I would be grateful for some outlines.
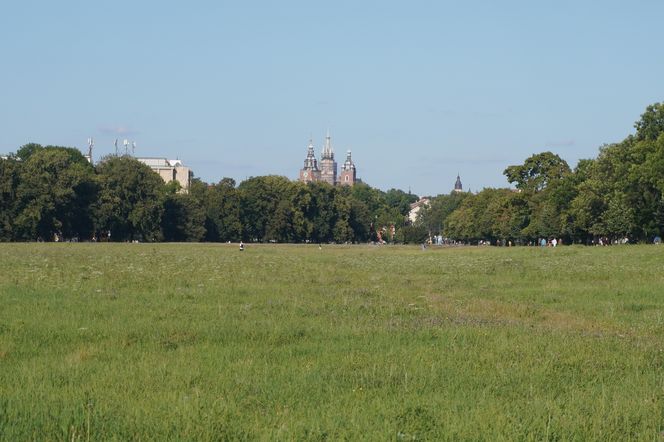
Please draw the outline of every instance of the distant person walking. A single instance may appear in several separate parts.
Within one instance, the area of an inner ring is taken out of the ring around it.
[[[240,241],[239,248],[240,252],[244,251],[244,245],[242,241]]]

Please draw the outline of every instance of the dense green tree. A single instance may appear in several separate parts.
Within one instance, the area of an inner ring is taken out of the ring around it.
[[[89,205],[96,199],[97,189],[93,168],[77,149],[63,147],[49,146],[45,148],[36,149],[22,165],[20,169],[19,184],[17,190],[17,206],[15,223],[16,237],[20,239],[33,240],[39,238],[51,241],[56,233],[67,238],[77,237],[86,238],[92,236],[93,220]]]
[[[410,193],[407,193],[401,190],[392,188],[385,192],[384,197],[385,202],[388,207],[393,209],[397,209],[401,216],[407,216],[410,210],[410,205],[419,200],[418,196]]]
[[[429,233],[425,226],[421,225],[405,225],[400,228],[397,236],[397,240],[406,244],[421,244],[429,240]]]
[[[338,190],[326,183],[311,183],[307,185],[311,195],[311,200],[306,215],[312,222],[311,236],[307,239],[313,242],[331,242],[333,239],[333,228],[336,220],[335,216],[334,207],[335,193]]]
[[[561,179],[564,175],[570,173],[570,169],[567,163],[557,155],[550,152],[545,152],[533,155],[525,160],[524,164],[509,166],[505,169],[503,173],[507,178],[509,183],[515,184],[518,189],[526,191],[540,191],[547,187],[550,182]]]
[[[164,208],[163,203],[166,193],[165,185],[161,177],[144,164],[128,156],[117,157],[111,156],[102,160],[96,167],[99,176],[100,192],[98,201],[94,204],[94,210],[96,217],[96,228],[99,233],[111,232],[111,241],[124,241],[136,239],[146,241],[157,241],[162,238],[161,227],[161,221]]]
[[[626,236],[632,233],[635,226],[635,213],[634,208],[630,206],[626,196],[623,192],[615,191],[610,197],[608,201],[607,207],[602,216],[602,221],[606,234],[613,238]]]
[[[655,103],[647,107],[645,112],[641,115],[641,119],[635,123],[636,133],[636,138],[639,140],[656,141],[664,131],[664,103]]]
[[[360,182],[351,187],[350,190],[351,197],[356,200],[361,201],[365,204],[370,213],[375,214],[379,211],[386,209],[387,204],[385,200],[384,193],[378,189],[373,188],[366,183]]]
[[[202,188],[202,196],[199,201],[205,207],[206,215],[206,235],[205,239],[208,241],[240,241],[242,233],[242,225],[240,219],[240,196],[233,179],[229,178],[224,178],[218,183],[209,187],[200,185],[192,186],[192,194],[198,188]]]
[[[490,241],[501,240],[515,240],[520,238],[527,218],[526,204],[521,195],[508,189],[495,189],[487,188],[475,195],[470,195],[465,198],[457,210],[448,216],[444,234],[450,238],[467,241],[486,240]]]
[[[163,238],[165,241],[188,242],[196,242],[201,241],[204,237],[206,232],[205,225],[205,212],[204,208],[197,199],[189,194],[177,193],[173,193],[166,196],[164,202],[164,209],[161,222]]]
[[[439,195],[431,199],[429,206],[426,206],[419,212],[416,224],[424,226],[431,235],[436,235],[442,233],[446,224],[447,217],[455,211],[461,204],[466,197],[471,194],[467,192],[452,192],[449,194]]]
[[[292,217],[292,227],[296,242],[310,240],[313,230],[313,221],[306,215],[309,213],[312,202],[312,194],[309,185],[301,182],[294,182],[291,194],[291,204],[293,208]]]
[[[348,222],[353,233],[353,242],[365,242],[369,240],[369,229],[371,222],[371,216],[364,202],[350,198],[350,214]]]
[[[340,192],[335,192],[334,199],[334,207],[335,219],[332,234],[334,242],[341,243],[352,242],[354,238],[354,233],[350,224],[352,202],[350,198]]]
[[[17,204],[17,192],[20,180],[20,173],[21,163],[12,158],[8,159],[0,159],[0,241],[11,241],[14,237],[14,221],[16,216]]]
[[[26,161],[35,153],[40,151],[45,148],[39,144],[35,143],[29,143],[20,147],[17,151],[13,156],[17,159],[21,161]]]
[[[284,176],[264,176],[248,178],[238,186],[240,197],[240,217],[243,228],[243,239],[253,241],[260,241],[279,238],[266,238],[269,226],[271,235],[284,231],[289,228],[278,224],[281,222],[288,222],[285,218],[284,207],[282,203],[277,219],[273,219],[277,213],[277,209],[283,199],[289,199],[290,193],[293,183]]]

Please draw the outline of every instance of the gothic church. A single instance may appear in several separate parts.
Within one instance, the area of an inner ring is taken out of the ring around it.
[[[332,185],[354,185],[358,180],[356,176],[356,169],[351,157],[351,151],[349,150],[345,161],[342,166],[340,175],[337,177],[337,164],[334,158],[334,152],[331,145],[331,138],[328,132],[323,150],[321,155],[320,168],[314,152],[314,146],[312,140],[309,142],[306,159],[304,161],[304,167],[300,170],[299,177],[299,181],[305,182],[326,182]]]

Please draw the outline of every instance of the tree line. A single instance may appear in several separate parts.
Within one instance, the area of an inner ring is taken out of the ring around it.
[[[635,134],[629,135],[622,142],[601,146],[597,158],[580,160],[574,169],[556,154],[549,152],[534,154],[522,164],[508,166],[503,173],[515,189],[503,189],[487,188],[476,194],[442,195],[433,199],[431,204],[417,221],[421,229],[431,232],[441,232],[447,237],[470,242],[484,240],[499,242],[532,243],[541,238],[562,238],[564,242],[591,243],[601,238],[612,240],[627,238],[633,242],[650,242],[664,233],[664,104],[657,103],[647,107],[635,125]]]
[[[380,240],[400,242],[422,242],[437,234],[462,243],[486,240],[494,242],[532,243],[541,238],[559,238],[566,242],[590,243],[597,238],[628,238],[632,241],[650,241],[664,232],[664,103],[649,105],[635,125],[636,132],[618,143],[602,146],[596,158],[580,160],[574,169],[552,151],[534,154],[519,165],[508,166],[503,173],[514,188],[487,188],[475,194],[465,192],[437,195],[411,226],[406,220],[411,205],[419,197],[397,189],[382,191],[361,182],[351,187],[295,182],[281,176],[251,177],[238,185],[229,177],[211,185],[194,178],[188,193],[181,192],[176,182],[166,183],[147,166],[129,156],[108,156],[94,166],[75,148],[27,144],[0,162],[0,241],[52,241],[55,237],[120,241],[165,241],[362,242]]]
[[[164,183],[161,177],[146,165],[129,156],[107,156],[94,166],[75,148],[42,145],[32,143],[21,147],[7,158],[0,160],[0,241],[25,241],[67,239],[115,241],[219,241],[294,242],[364,242],[376,239],[380,232],[379,226],[402,225],[411,203],[417,200],[417,196],[395,189],[384,192],[363,183],[350,187],[333,187],[328,184],[295,182],[281,176],[263,176],[250,178],[237,185],[233,179],[225,178],[215,184],[207,184],[195,177],[188,192],[183,193],[176,182]]]

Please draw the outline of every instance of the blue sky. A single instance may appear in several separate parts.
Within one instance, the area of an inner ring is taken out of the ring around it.
[[[394,187],[426,196],[450,192],[458,172],[467,190],[508,185],[501,171],[510,164],[518,164],[531,154],[551,149],[573,165],[580,158],[594,157],[602,144],[623,140],[647,105],[664,100],[664,58],[660,34],[664,1],[415,1],[284,1],[100,2],[7,1],[0,9],[0,84],[0,152],[11,152],[29,141],[85,148],[87,137],[95,137],[95,157],[113,152],[113,140],[126,138],[137,143],[137,155],[179,157],[208,183],[228,176],[240,181],[250,176],[277,174],[295,179],[305,157],[309,136],[313,137],[318,156],[328,127],[338,162],[342,163],[347,149],[352,150],[359,176],[371,185],[385,190]]]

